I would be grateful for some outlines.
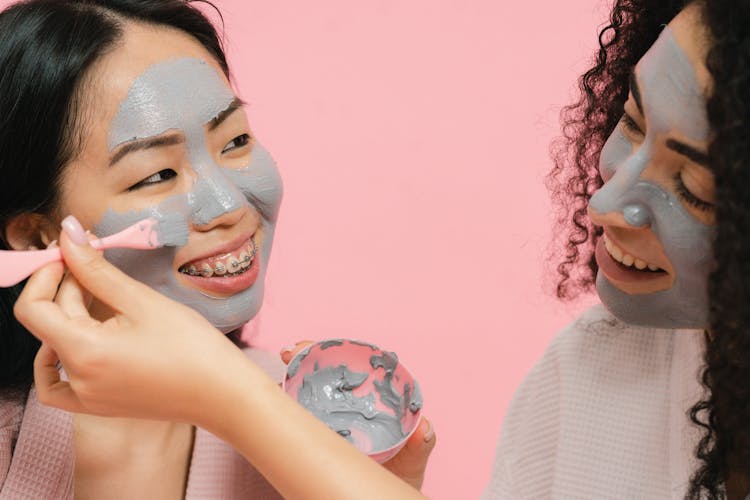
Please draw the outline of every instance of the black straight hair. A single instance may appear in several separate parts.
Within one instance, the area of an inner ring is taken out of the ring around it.
[[[0,162],[0,249],[10,249],[5,236],[7,224],[15,217],[23,213],[54,214],[63,169],[76,155],[81,143],[79,98],[81,84],[89,68],[122,37],[124,22],[133,21],[173,27],[191,35],[212,54],[228,78],[229,71],[221,41],[211,21],[195,5],[197,1],[219,10],[207,0],[28,0],[9,6],[0,15]],[[10,288],[0,288],[0,399],[23,398],[33,382],[33,360],[41,343],[14,318],[13,307],[25,283]]]

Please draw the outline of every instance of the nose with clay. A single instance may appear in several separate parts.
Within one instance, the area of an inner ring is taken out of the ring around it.
[[[200,151],[197,155],[192,155],[193,167],[196,173],[196,179],[192,190],[188,195],[188,204],[190,208],[190,221],[197,226],[207,226],[220,217],[249,205],[248,201],[235,184],[230,181],[222,172],[223,168],[215,164],[207,151]]]
[[[622,221],[632,227],[641,228],[655,224],[654,215],[651,207],[654,201],[650,198],[654,196],[659,200],[665,196],[659,193],[660,187],[642,178],[643,173],[652,161],[652,153],[653,141],[647,140],[636,151],[618,128],[607,141],[601,153],[600,171],[605,183],[592,197],[589,204],[589,211],[599,219],[608,219],[612,221]]]

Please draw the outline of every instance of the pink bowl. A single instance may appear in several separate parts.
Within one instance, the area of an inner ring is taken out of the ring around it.
[[[421,393],[417,383],[405,367],[399,363],[395,353],[384,351],[369,343],[346,339],[335,339],[315,343],[302,350],[290,361],[283,386],[285,391],[331,428],[343,436],[359,449],[380,463],[390,459],[402,448],[419,423],[422,406]]]

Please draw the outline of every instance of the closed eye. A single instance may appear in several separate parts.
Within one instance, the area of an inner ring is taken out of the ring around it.
[[[634,134],[639,135],[644,135],[644,133],[632,117],[628,113],[624,113],[621,120],[624,128]]]
[[[136,184],[128,188],[128,191],[132,191],[163,182],[167,181],[177,176],[177,174],[174,170],[170,169],[164,169],[142,180]]]
[[[683,180],[680,172],[678,172],[674,178],[677,194],[687,203],[701,211],[708,212],[714,209],[714,205],[713,204],[699,198],[690,191]]]

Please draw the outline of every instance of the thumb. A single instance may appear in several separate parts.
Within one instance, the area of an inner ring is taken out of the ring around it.
[[[436,444],[436,437],[431,423],[426,417],[422,417],[417,429],[411,436],[399,453],[383,465],[387,469],[417,489],[421,489],[428,460],[430,455]]]
[[[157,294],[150,288],[131,278],[115,267],[106,260],[101,252],[92,247],[84,230],[80,223],[74,216],[70,215],[63,220],[60,238],[60,247],[65,264],[83,287],[100,300],[112,308],[119,311],[131,311],[142,309],[144,304],[152,303]]]

